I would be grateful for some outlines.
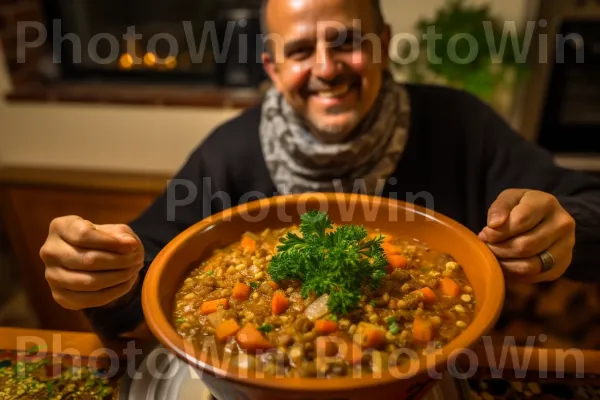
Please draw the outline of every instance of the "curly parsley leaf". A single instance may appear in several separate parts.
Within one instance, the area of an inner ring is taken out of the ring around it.
[[[302,252],[294,249],[284,250],[280,250],[280,252],[272,258],[268,268],[268,272],[272,280],[276,282],[288,279],[298,279],[303,280],[305,276],[306,264],[306,260],[302,257]]]
[[[299,228],[305,240],[311,241],[324,240],[326,230],[332,228],[332,222],[327,214],[314,210],[301,215],[301,223]]]
[[[273,330],[273,326],[271,324],[267,323],[263,323],[259,328],[258,326],[258,330],[263,333],[267,333],[272,331]]]
[[[301,251],[305,249],[307,245],[306,241],[298,236],[299,235],[289,232],[288,233],[285,238],[281,240],[281,250],[286,251]]]
[[[374,290],[378,288],[386,275],[387,262],[381,245],[383,238],[379,237],[368,240],[368,232],[363,226],[345,225],[333,229],[332,221],[325,212],[311,211],[301,215],[300,236],[291,232],[281,239],[277,254],[273,257],[267,271],[273,280],[277,282],[286,279],[297,279],[303,282],[301,290],[302,296],[329,294],[328,306],[331,312],[338,315],[348,313],[358,305],[363,285],[367,285]]]

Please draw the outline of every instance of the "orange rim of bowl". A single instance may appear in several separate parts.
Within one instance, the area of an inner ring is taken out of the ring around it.
[[[504,278],[500,265],[491,251],[468,228],[444,215],[435,211],[435,217],[430,216],[425,208],[394,199],[359,194],[325,193],[312,193],[276,196],[245,203],[217,213],[200,221],[183,231],[164,247],[152,263],[146,275],[142,291],[142,305],[147,325],[162,345],[174,352],[176,356],[205,373],[246,386],[286,391],[305,392],[322,392],[347,390],[351,388],[366,388],[370,386],[390,384],[399,380],[409,380],[426,373],[428,369],[437,368],[456,359],[465,349],[471,349],[474,344],[494,326],[500,316],[505,296]],[[264,378],[242,377],[202,361],[189,352],[181,344],[183,340],[173,327],[168,316],[164,314],[157,294],[160,276],[172,255],[182,242],[227,218],[238,214],[242,211],[249,212],[265,207],[271,207],[291,202],[296,203],[302,196],[313,197],[322,196],[327,202],[352,199],[362,203],[369,202],[374,205],[378,203],[387,203],[392,207],[398,207],[423,216],[431,220],[448,227],[462,236],[473,239],[469,241],[474,252],[492,266],[487,284],[483,289],[486,293],[486,300],[481,306],[470,325],[457,337],[440,349],[441,353],[436,353],[435,362],[428,361],[425,356],[418,356],[419,368],[409,374],[393,375],[388,371],[382,372],[381,377],[342,377],[331,379],[307,378]]]

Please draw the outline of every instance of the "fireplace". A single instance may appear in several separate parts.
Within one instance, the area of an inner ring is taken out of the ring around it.
[[[258,0],[101,0],[45,0],[44,5],[49,38],[51,42],[55,68],[63,79],[78,81],[113,82],[117,81],[161,83],[208,84],[224,87],[257,88],[265,78],[260,60],[261,48]]]

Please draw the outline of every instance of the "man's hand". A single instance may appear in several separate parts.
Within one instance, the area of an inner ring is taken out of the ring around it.
[[[571,262],[575,239],[575,221],[554,196],[544,192],[522,189],[510,189],[501,193],[489,209],[487,225],[479,234],[479,238],[486,243],[495,255],[506,272],[507,278],[531,283],[558,279],[565,271]],[[539,254],[545,251],[549,252],[555,260],[554,266],[548,271],[542,273],[542,264]]]
[[[40,255],[46,266],[45,275],[55,300],[63,307],[74,310],[104,306],[128,293],[137,282],[139,271],[143,268],[144,252],[143,247],[139,239],[127,225],[96,225],[77,216],[66,216],[51,221],[48,238],[40,250]]]

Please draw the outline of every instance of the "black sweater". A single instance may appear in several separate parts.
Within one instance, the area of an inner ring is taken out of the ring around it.
[[[396,184],[388,183],[382,195],[407,200],[407,195],[428,192],[433,196],[435,211],[455,219],[477,234],[486,224],[488,208],[502,191],[509,188],[526,188],[553,193],[577,221],[576,244],[573,261],[565,276],[577,280],[598,280],[600,276],[600,180],[585,174],[561,168],[555,165],[551,154],[519,136],[489,107],[465,92],[434,86],[408,85],[411,102],[411,126],[405,151],[395,173]],[[157,253],[175,236],[196,222],[227,207],[238,205],[246,192],[257,191],[267,196],[276,195],[276,188],[268,173],[259,142],[260,107],[254,107],[219,127],[194,150],[171,184],[181,180],[193,182],[197,189],[195,200],[184,206],[178,206],[170,216],[168,196],[175,194],[175,199],[187,199],[190,194],[185,185],[172,186],[175,190],[167,190],[137,219],[129,224],[142,240],[145,250],[147,267]],[[126,304],[116,309],[102,309],[86,310],[97,331],[106,336],[113,336],[132,329],[143,320],[138,287]],[[229,205],[219,199],[218,192],[225,192],[232,201]],[[416,199],[415,204],[427,205]]]

